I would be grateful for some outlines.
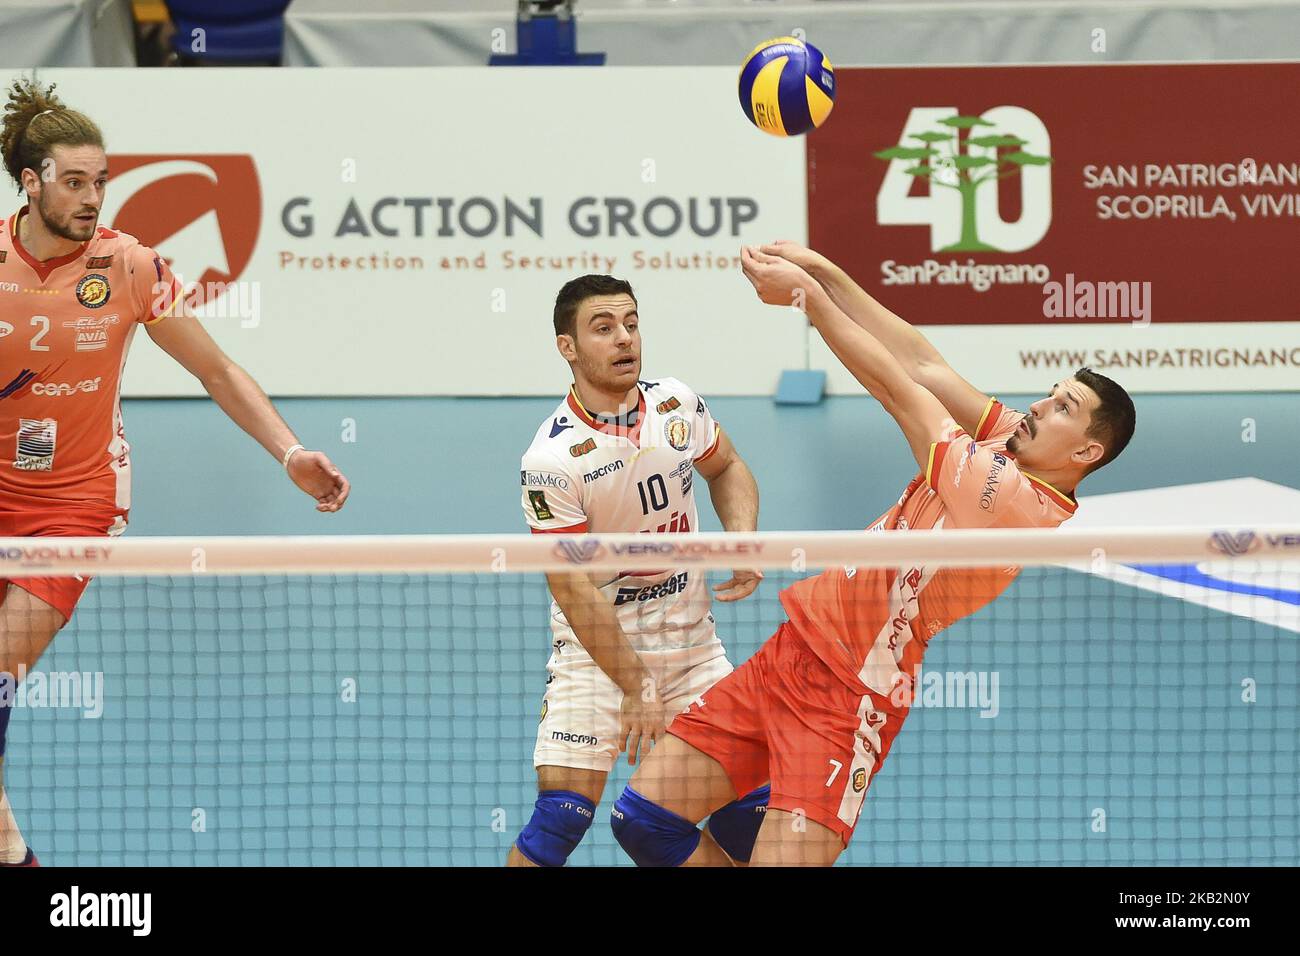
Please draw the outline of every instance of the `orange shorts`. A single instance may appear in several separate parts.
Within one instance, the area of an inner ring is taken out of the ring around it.
[[[97,537],[120,533],[125,527],[126,515],[85,510],[61,509],[57,503],[48,508],[8,510],[5,502],[0,501],[0,537]],[[66,621],[70,619],[79,600],[91,579],[85,576],[33,577],[0,577],[0,604],[3,604],[8,585],[12,584],[55,608]]]
[[[671,723],[667,731],[721,763],[737,793],[744,794],[771,780],[770,808],[801,814],[839,834],[847,846],[858,819],[869,782],[880,767],[907,713],[869,692],[862,694],[844,684],[786,622],[748,661],[712,687]]]

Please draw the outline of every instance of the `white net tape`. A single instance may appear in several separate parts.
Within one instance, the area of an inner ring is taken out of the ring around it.
[[[309,573],[528,573],[583,569],[593,571],[652,570],[673,567],[719,570],[735,567],[798,570],[852,565],[880,567],[922,563],[934,567],[973,567],[1003,565],[1067,565],[1084,571],[1106,562],[1254,563],[1300,559],[1300,525],[1276,525],[1234,530],[1201,525],[1184,527],[906,531],[865,534],[858,532],[819,532],[701,533],[686,535],[592,534],[566,535],[261,536],[112,538],[0,538],[0,574],[126,576],[206,574]]]

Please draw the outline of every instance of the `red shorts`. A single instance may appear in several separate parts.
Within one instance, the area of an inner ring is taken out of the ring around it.
[[[907,712],[870,693],[861,694],[842,683],[786,622],[748,661],[712,687],[672,722],[667,731],[721,763],[737,793],[742,795],[771,780],[769,807],[802,814],[839,834],[847,846],[858,819],[869,782],[883,762]]]
[[[120,533],[125,527],[125,515],[85,510],[60,509],[56,504],[52,509],[33,510],[29,509],[7,510],[4,502],[0,501],[0,537],[97,537]],[[4,600],[7,585],[12,584],[57,609],[67,622],[91,579],[87,577],[60,576],[46,577],[0,578],[0,605]]]

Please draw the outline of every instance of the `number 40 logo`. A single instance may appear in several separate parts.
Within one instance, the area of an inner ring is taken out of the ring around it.
[[[998,106],[978,116],[962,115],[953,107],[918,107],[911,109],[897,145],[875,152],[876,158],[890,162],[877,195],[877,222],[882,225],[929,225],[932,252],[977,251],[1018,252],[1036,245],[1046,235],[1051,221],[1050,135],[1041,120],[1033,113],[1020,107]],[[1002,182],[1020,190],[1021,214],[1014,222],[1003,221],[997,203]],[[928,195],[909,196],[915,179],[929,180]]]

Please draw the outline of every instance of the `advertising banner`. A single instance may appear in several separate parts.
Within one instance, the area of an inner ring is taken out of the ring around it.
[[[551,315],[559,286],[583,272],[610,273],[630,280],[642,307],[645,374],[679,376],[705,395],[771,395],[782,368],[826,367],[832,393],[862,392],[830,354],[796,314],[761,305],[738,269],[741,244],[804,238],[836,260],[885,305],[920,327],[964,375],[989,392],[1039,392],[1083,364],[1111,375],[1135,392],[1300,389],[1300,323],[1295,262],[1300,221],[1300,132],[1285,120],[1300,79],[1300,63],[1215,65],[840,69],[835,109],[824,126],[806,138],[775,139],[751,127],[738,107],[733,69],[434,69],[175,71],[49,71],[65,101],[99,119],[108,140],[111,176],[101,219],[155,247],[187,284],[189,300],[220,345],[273,395],[559,395],[569,371],[555,351]],[[202,395],[200,383],[140,335],[127,364],[124,395]]]
[[[803,321],[760,304],[739,269],[739,246],[783,236],[804,240],[806,213],[803,143],[767,137],[747,123],[735,99],[734,69],[476,69],[48,71],[64,101],[98,119],[108,142],[111,174],[101,221],[136,236],[169,260],[218,343],[273,395],[562,395],[571,377],[553,342],[552,312],[559,287],[583,273],[608,273],[630,280],[641,308],[645,376],[676,376],[707,395],[772,393],[782,368],[803,363],[806,337]],[[140,334],[127,364],[124,395],[202,395],[194,379]]]
[[[971,380],[990,390],[1043,391],[1068,370],[1087,364],[1137,391],[1210,391],[1300,388],[1300,268],[1300,129],[1288,120],[1300,85],[1300,63],[839,70],[835,115],[807,144],[810,244],[838,262],[887,307],[920,327]],[[821,346],[814,352],[834,370],[835,362]],[[848,388],[843,371],[832,371],[832,382]]]

